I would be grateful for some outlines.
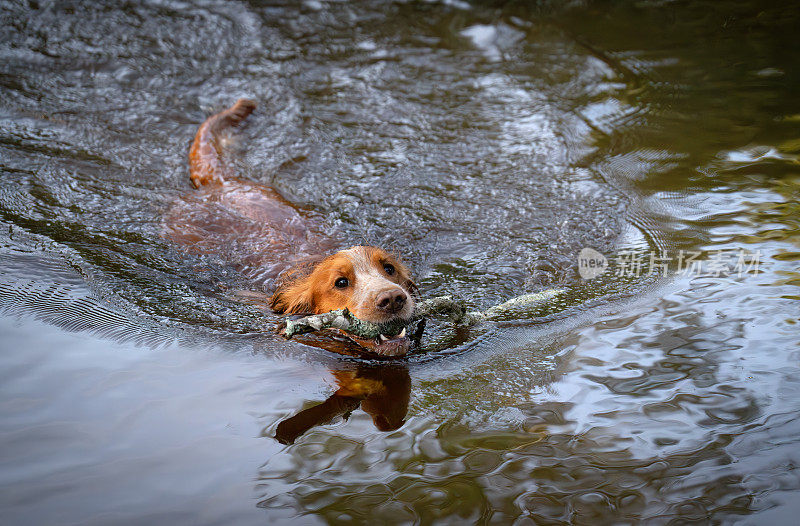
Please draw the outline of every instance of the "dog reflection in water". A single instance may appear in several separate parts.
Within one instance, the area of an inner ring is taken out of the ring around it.
[[[361,366],[351,369],[343,369],[332,371],[339,389],[322,403],[304,410],[293,416],[279,423],[276,432],[276,439],[283,444],[291,444],[300,436],[313,427],[329,423],[339,416],[347,419],[351,413],[359,407],[370,415],[376,428],[381,431],[390,431],[398,429],[404,424],[409,402],[411,381],[407,368],[401,365],[382,364],[378,366]]]

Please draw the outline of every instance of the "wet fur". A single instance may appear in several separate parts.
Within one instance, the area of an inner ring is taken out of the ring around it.
[[[210,117],[199,127],[189,153],[190,178],[199,193],[175,205],[167,216],[165,236],[195,252],[230,252],[229,247],[238,248],[234,264],[246,275],[264,282],[277,279],[277,287],[268,304],[275,312],[287,314],[315,314],[346,308],[361,319],[378,322],[410,318],[414,307],[413,293],[416,289],[408,270],[396,257],[377,247],[357,246],[330,254],[329,249],[338,243],[326,233],[318,218],[294,206],[271,187],[234,178],[224,163],[217,134],[241,123],[257,107],[253,101],[241,99],[230,108]],[[403,354],[408,347],[394,345],[393,350],[385,349],[387,355]],[[358,341],[359,344],[377,352],[373,342]],[[346,287],[337,287],[336,282],[345,277],[350,284]],[[387,308],[385,300],[388,296],[392,299]]]
[[[359,246],[316,260],[307,261],[287,271],[271,299],[270,306],[276,313],[304,314],[328,312],[332,310],[347,308],[359,318],[376,322],[388,321],[392,316],[376,311],[373,307],[375,296],[393,284],[403,289],[409,298],[402,317],[409,318],[413,307],[412,293],[415,288],[408,269],[394,257],[380,248],[364,246]],[[360,283],[366,279],[368,267],[384,279],[372,279],[367,290],[360,290]],[[340,277],[347,278],[354,286],[339,291],[333,284]],[[383,268],[387,263],[395,268],[394,276],[386,274]]]

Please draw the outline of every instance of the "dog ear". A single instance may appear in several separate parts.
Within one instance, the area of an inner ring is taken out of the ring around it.
[[[270,300],[270,306],[275,313],[298,314],[310,314],[314,313],[314,305],[313,296],[306,280],[301,280],[291,283],[283,284],[275,291]]]
[[[270,306],[276,313],[299,314],[309,314],[314,313],[315,304],[309,277],[325,257],[315,256],[303,259],[282,273],[278,278],[277,287],[270,300]]]

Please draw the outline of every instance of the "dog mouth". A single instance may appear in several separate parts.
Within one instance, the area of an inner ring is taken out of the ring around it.
[[[376,338],[365,338],[356,336],[345,331],[340,331],[346,336],[357,344],[371,353],[388,357],[395,357],[404,356],[409,350],[411,345],[411,341],[407,334],[407,330],[405,327],[398,333],[393,335],[381,334]]]

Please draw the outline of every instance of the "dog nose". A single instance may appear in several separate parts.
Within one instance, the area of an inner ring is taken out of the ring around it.
[[[405,304],[406,300],[406,293],[399,289],[381,292],[376,299],[376,306],[378,310],[393,314],[401,310]]]

